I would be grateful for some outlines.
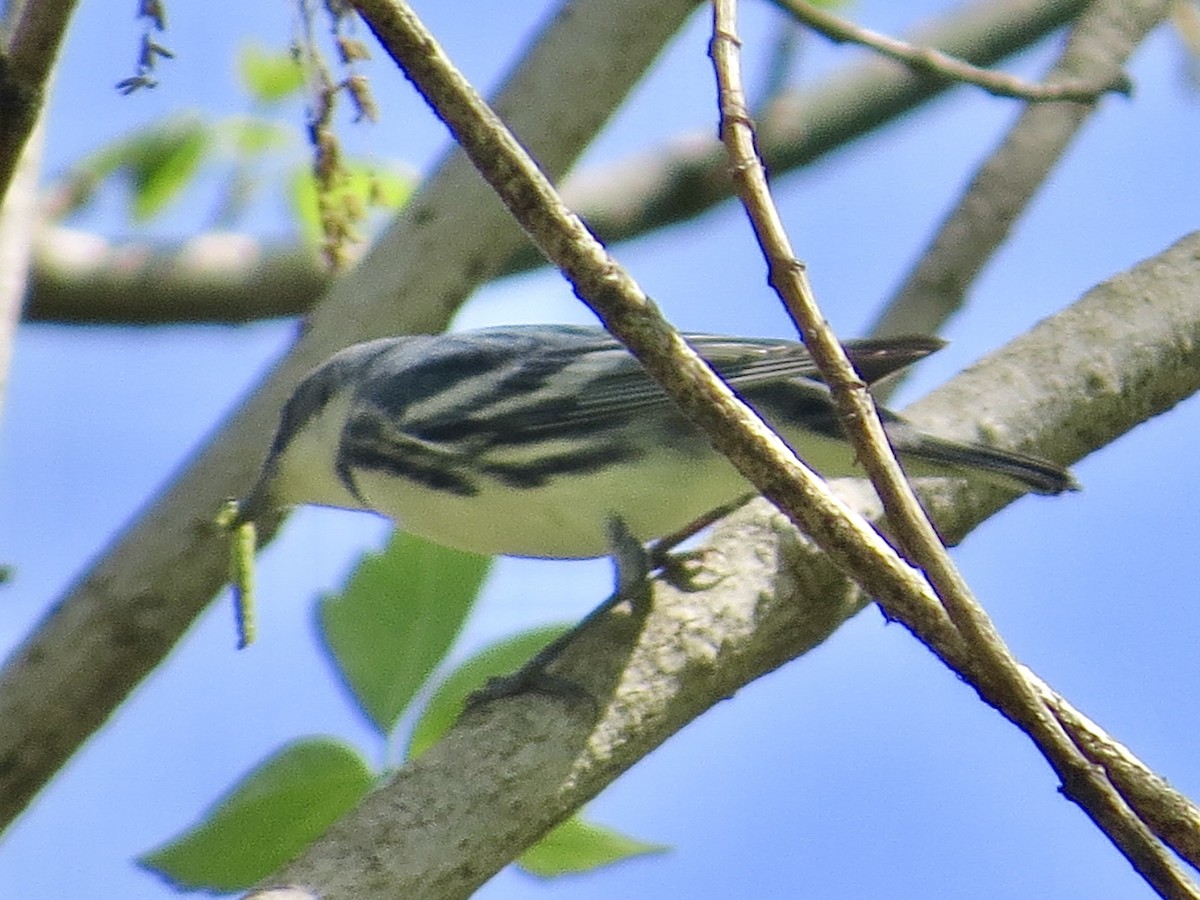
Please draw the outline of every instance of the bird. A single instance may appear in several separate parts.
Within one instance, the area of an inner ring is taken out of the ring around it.
[[[520,324],[433,335],[386,337],[347,347],[304,377],[286,403],[259,478],[237,509],[235,522],[248,522],[287,507],[306,504],[372,511],[435,543],[482,554],[569,559],[608,556],[614,519],[641,543],[670,534],[754,489],[679,410],[627,349],[601,327]],[[863,475],[840,427],[828,389],[803,343],[780,339],[684,334],[688,342],[809,466],[827,478]],[[1054,495],[1079,488],[1070,472],[1057,464],[1013,451],[939,437],[880,407],[884,430],[910,476],[978,477],[1020,492]],[[868,385],[945,346],[938,338],[911,336],[845,342],[848,357]]]

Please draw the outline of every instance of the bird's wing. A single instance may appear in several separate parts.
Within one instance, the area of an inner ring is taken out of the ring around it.
[[[488,329],[467,334],[439,336],[410,356],[383,359],[353,407],[348,425],[357,422],[372,442],[387,441],[386,432],[407,445],[416,440],[429,449],[439,447],[444,452],[474,453],[481,446],[596,432],[670,406],[668,397],[628,351],[602,329],[563,326]],[[826,393],[807,348],[793,341],[691,334],[684,337],[736,391],[750,391],[775,384],[811,384],[814,402]],[[897,338],[847,342],[846,349],[859,372],[869,384],[939,349],[943,342],[933,338]]]
[[[736,391],[751,391],[757,386],[788,382],[809,381],[819,393],[825,392],[819,372],[808,350],[796,342],[768,339],[740,338],[688,333],[686,340]],[[588,417],[620,416],[670,403],[668,398],[631,355],[624,354],[618,363],[614,356],[594,367],[595,377],[579,398],[576,416]],[[847,354],[862,378],[870,385],[945,346],[941,339],[924,337],[895,338],[849,341],[845,343]],[[620,345],[613,341],[604,353],[620,354]]]

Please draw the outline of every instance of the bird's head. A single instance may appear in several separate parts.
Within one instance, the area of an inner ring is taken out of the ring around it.
[[[344,349],[310,372],[297,386],[281,411],[280,422],[256,482],[247,496],[239,504],[234,524],[250,521],[292,505],[309,504],[353,508],[361,505],[338,475],[337,461],[343,428],[359,387],[374,360],[393,345],[397,338],[383,338]]]

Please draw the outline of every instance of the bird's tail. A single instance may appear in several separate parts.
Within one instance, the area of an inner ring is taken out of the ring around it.
[[[918,447],[907,448],[906,458],[925,460],[939,467],[946,467],[993,476],[993,480],[1039,494],[1053,495],[1081,489],[1070,471],[1059,465],[1027,454],[994,448],[979,444],[969,444],[925,436]]]

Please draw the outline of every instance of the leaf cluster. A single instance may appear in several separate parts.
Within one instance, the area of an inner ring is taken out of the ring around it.
[[[382,551],[364,556],[339,592],[321,597],[317,609],[318,632],[327,657],[351,699],[375,731],[384,758],[395,757],[397,766],[424,753],[452,727],[471,695],[491,679],[514,670],[566,630],[561,626],[540,627],[492,644],[439,677],[490,569],[491,559],[433,544],[398,531]],[[331,736],[315,735],[291,740],[243,776],[187,830],[140,857],[139,864],[182,888],[222,892],[248,888],[285,864],[390,775],[391,767],[376,769],[367,761],[371,756]],[[525,871],[543,877],[586,871],[633,856],[663,851],[662,845],[647,844],[587,820],[578,813],[555,828],[516,862]],[[387,750],[401,743],[398,754]]]

